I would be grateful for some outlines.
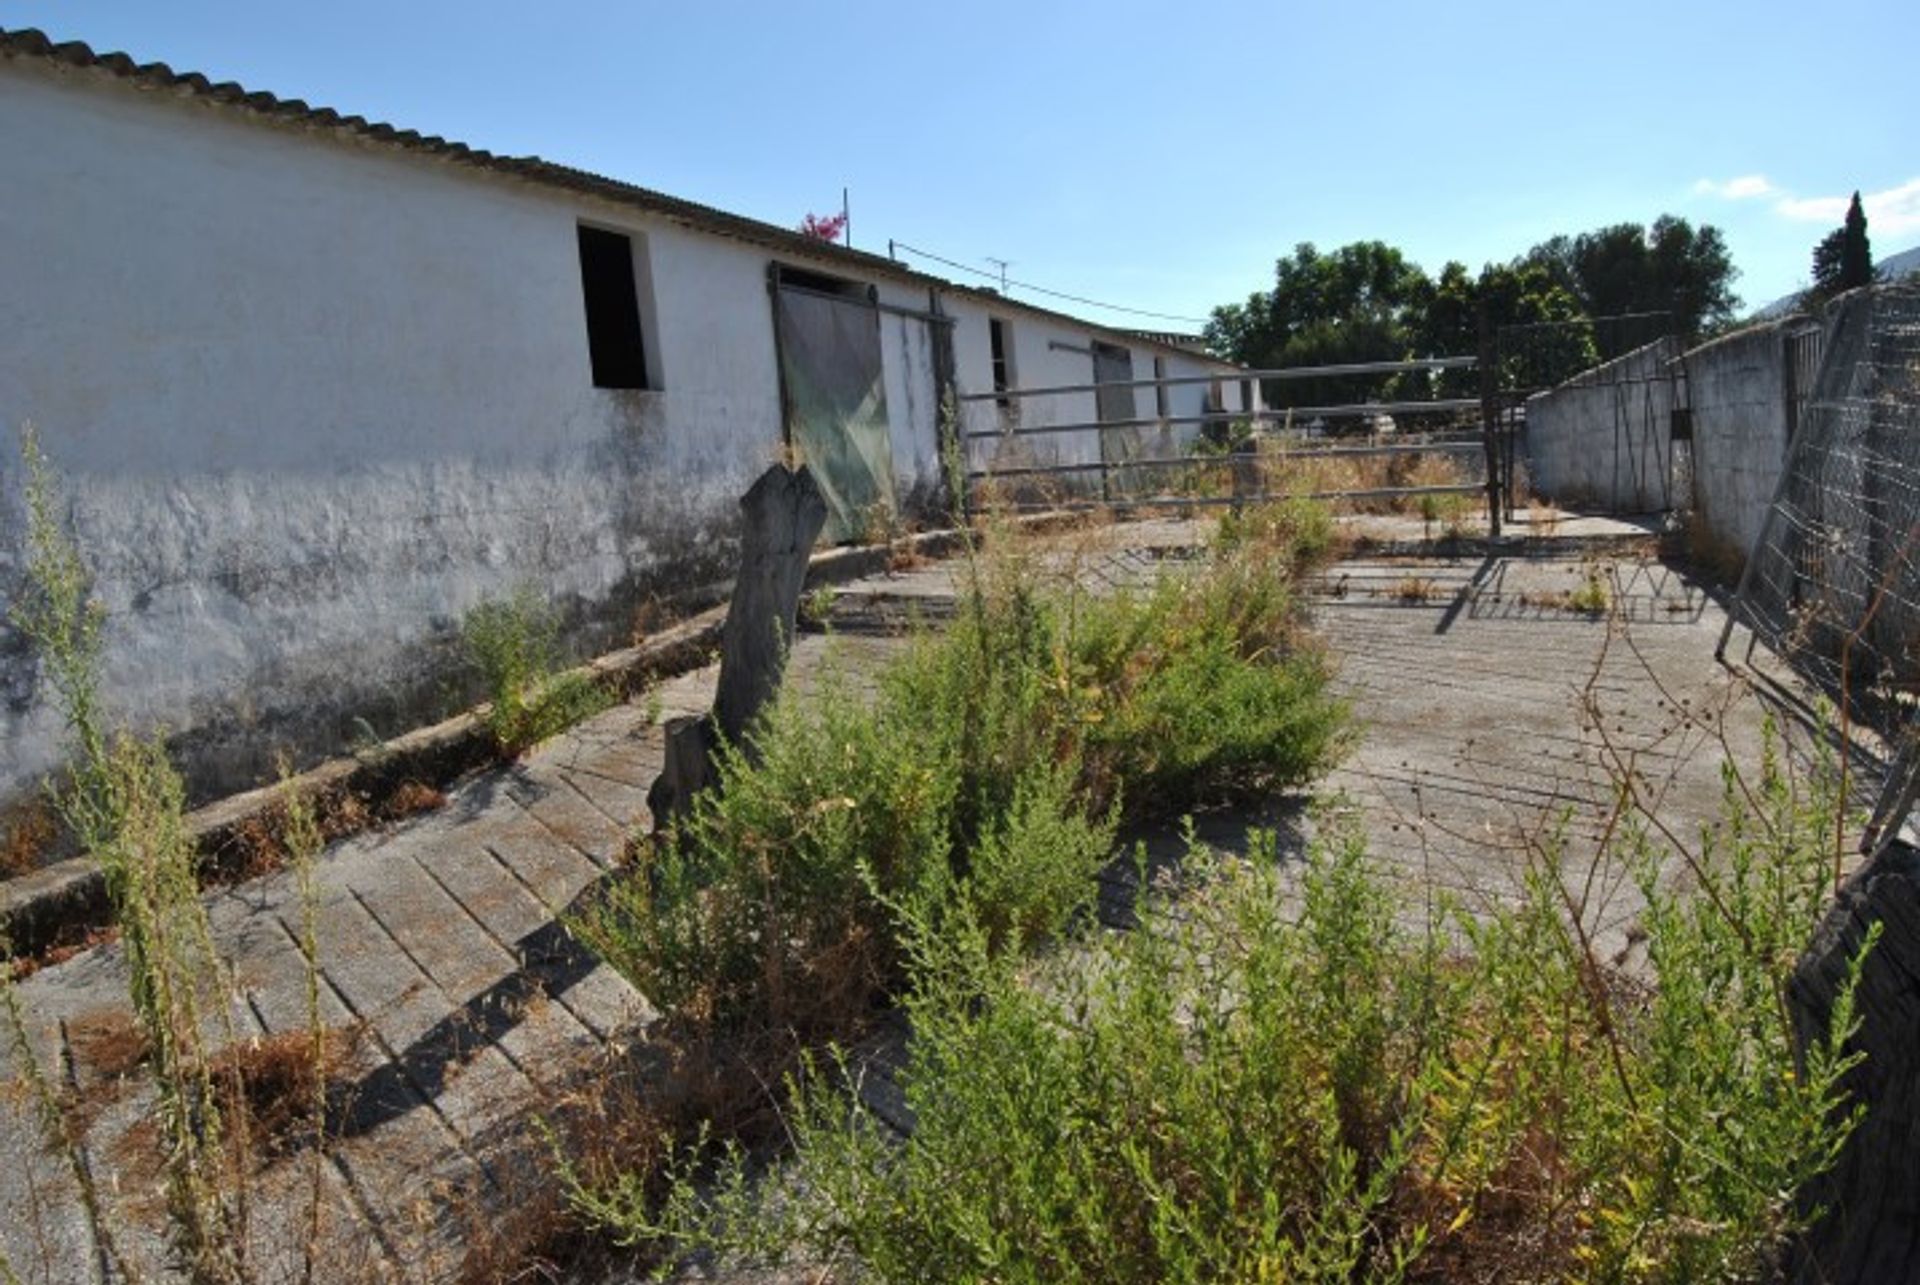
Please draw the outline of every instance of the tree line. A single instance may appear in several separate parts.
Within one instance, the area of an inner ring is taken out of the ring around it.
[[[1503,389],[1546,387],[1667,333],[1690,341],[1729,325],[1740,302],[1731,287],[1737,274],[1719,228],[1664,215],[1650,225],[1623,223],[1544,241],[1507,263],[1489,263],[1477,273],[1452,260],[1433,278],[1398,249],[1378,240],[1357,241],[1326,253],[1306,242],[1277,262],[1273,288],[1214,309],[1204,335],[1212,351],[1254,368],[1313,366],[1480,354],[1483,341],[1492,341]],[[1470,369],[1380,378],[1355,376],[1269,383],[1269,406],[1315,407],[1379,399],[1470,396],[1480,377]]]

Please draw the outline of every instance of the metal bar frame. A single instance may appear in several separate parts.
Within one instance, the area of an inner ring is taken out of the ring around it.
[[[1484,481],[1467,484],[1402,488],[1380,488],[1364,490],[1260,494],[1241,496],[1182,497],[1176,496],[1152,496],[1124,497],[1112,500],[1017,503],[1006,506],[1015,511],[1083,511],[1108,508],[1191,508],[1250,505],[1269,500],[1298,499],[1320,500],[1394,498],[1432,494],[1485,494]]]
[[[1469,368],[1479,363],[1479,357],[1466,356],[1309,367],[1295,367],[1260,370],[1224,369],[1213,374],[1052,386],[960,395],[960,401],[981,401],[1009,397],[1025,397],[1092,392],[1102,388],[1129,388],[1202,385],[1224,380],[1265,382],[1369,374],[1386,374],[1411,371]]]
[[[1303,459],[1478,452],[1482,446],[1478,440],[1455,441],[1346,448],[1306,449],[1283,449],[1264,456],[1236,455],[1198,455],[1133,459],[1104,464],[1097,462],[1044,465],[1025,465],[1002,468],[990,467],[968,471],[968,478],[1014,477],[1092,471],[1107,467],[1124,469],[1192,466],[1207,467],[1231,466],[1254,461],[1278,464]]]
[[[976,440],[1127,428],[1146,428],[1186,423],[1281,422],[1300,417],[1333,419],[1362,417],[1375,414],[1411,414],[1467,411],[1482,405],[1477,397],[1439,400],[1384,403],[1368,403],[1239,412],[1208,412],[1203,414],[1102,421],[1077,421],[1061,424],[1011,427],[970,431],[962,436],[970,440]],[[1122,387],[1118,382],[1106,387]]]

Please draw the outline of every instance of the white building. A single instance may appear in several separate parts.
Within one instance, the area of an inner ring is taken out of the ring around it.
[[[876,505],[915,519],[940,504],[944,392],[1089,382],[1101,378],[1226,374],[1220,405],[1238,405],[1234,369],[1171,342],[1114,331],[731,214],[536,159],[510,158],[20,31],[0,34],[0,424],[0,608],[21,584],[24,514],[13,430],[31,421],[59,476],[108,616],[105,696],[116,715],[174,732],[177,754],[201,792],[261,778],[280,747],[303,759],[344,746],[360,721],[389,736],[471,696],[450,684],[457,622],[478,600],[532,582],[566,609],[580,651],[626,641],[642,604],[709,599],[731,569],[737,496],[790,444],[829,477],[842,536]],[[61,731],[27,640],[0,624],[0,805],[22,796],[54,761]],[[1115,389],[1013,405],[968,402],[959,427],[1197,414],[1209,387]],[[972,459],[1033,447],[1034,459],[1098,459],[1098,434],[973,442]]]

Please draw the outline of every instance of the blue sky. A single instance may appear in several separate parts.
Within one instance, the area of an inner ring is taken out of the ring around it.
[[[169,0],[0,0],[0,26],[27,27],[508,153],[541,155],[781,224],[837,208],[843,184],[851,188],[855,245],[884,252],[889,237],[986,269],[988,255],[1012,261],[1012,279],[1187,318],[1263,287],[1294,243],[1384,239],[1426,266],[1509,258],[1546,236],[1669,212],[1725,230],[1748,308],[1804,285],[1812,245],[1840,219],[1847,194],[1862,189],[1878,257],[1920,244],[1920,6],[1909,0],[1847,4],[1524,3],[1328,4],[915,2],[460,3],[344,0],[298,5]]]

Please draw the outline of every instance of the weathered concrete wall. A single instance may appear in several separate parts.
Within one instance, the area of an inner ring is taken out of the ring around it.
[[[1664,338],[1579,375],[1556,388],[1534,396],[1526,403],[1526,444],[1532,487],[1536,492],[1562,502],[1595,504],[1617,513],[1654,512],[1669,507],[1670,392],[1664,381],[1667,363],[1679,353],[1677,341]]]
[[[1693,412],[1692,491],[1673,495],[1674,507],[1691,507],[1702,532],[1723,549],[1744,556],[1756,543],[1786,460],[1790,421],[1789,336],[1813,323],[1797,316],[1745,329],[1684,352],[1679,363],[1685,380],[1677,386]],[[1671,350],[1662,342],[1580,375],[1562,387],[1529,399],[1527,410],[1528,455],[1535,490],[1553,498],[1587,500],[1624,512],[1660,508],[1659,480],[1669,425],[1673,385],[1664,382]],[[1646,432],[1650,412],[1655,431]]]
[[[1718,545],[1745,556],[1757,540],[1787,457],[1789,426],[1786,335],[1806,323],[1797,319],[1748,328],[1685,353],[1684,366],[1693,412],[1693,501],[1695,520]]]
[[[10,167],[0,210],[0,417],[7,425],[3,594],[17,583],[21,548],[14,426],[34,422],[67,494],[71,529],[93,567],[108,616],[105,699],[117,716],[179,732],[184,761],[198,786],[259,777],[277,745],[303,756],[343,743],[361,719],[389,734],[468,694],[445,662],[461,614],[484,597],[530,580],[571,613],[580,649],[623,638],[645,598],[692,591],[727,574],[735,498],[778,451],[780,426],[762,256],[707,236],[465,170],[235,118],[214,108],[26,65],[0,64],[0,151]],[[588,370],[575,226],[581,218],[632,233],[651,270],[649,354],[661,391],[596,390]],[[54,760],[60,729],[19,639],[8,640],[0,797],[29,786]]]
[[[343,747],[366,727],[390,735],[472,697],[455,663],[459,619],[480,600],[531,582],[563,607],[576,653],[627,640],[649,599],[712,596],[733,565],[737,497],[782,450],[783,430],[765,248],[590,195],[579,194],[49,62],[0,58],[0,336],[0,619],[21,584],[24,521],[13,429],[32,421],[62,482],[69,525],[94,570],[108,622],[103,696],[115,717],[169,730],[197,794],[261,779],[281,749],[302,760]],[[936,497],[942,480],[933,334],[922,320],[882,312],[881,339],[897,500],[909,517]],[[576,228],[582,221],[632,236],[651,389],[598,390],[590,373]],[[0,623],[0,808],[55,764],[62,731],[27,641]],[[927,311],[929,285],[835,263],[805,266],[859,278],[891,306]],[[1052,372],[1040,324],[1022,320],[1022,358],[1036,374],[1085,376],[1085,358]],[[957,342],[960,379],[990,387],[983,312],[977,354]],[[1093,328],[1045,321],[1084,349]]]

